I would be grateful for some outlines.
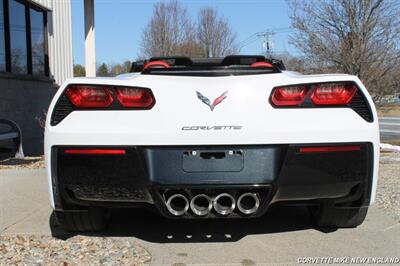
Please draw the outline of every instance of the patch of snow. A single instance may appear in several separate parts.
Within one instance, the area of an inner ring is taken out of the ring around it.
[[[381,143],[380,146],[381,150],[392,151],[396,152],[400,152],[400,146],[396,145],[393,145],[385,143]]]

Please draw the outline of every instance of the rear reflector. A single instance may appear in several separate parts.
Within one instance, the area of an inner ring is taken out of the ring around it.
[[[125,107],[130,108],[138,108],[149,109],[154,105],[155,101],[154,97],[149,89],[141,88],[117,88],[116,91],[117,98],[121,104]]]
[[[272,95],[271,102],[276,106],[295,106],[301,104],[304,100],[307,93],[307,87],[305,86],[290,86],[286,87],[279,87],[275,89]]]
[[[314,90],[311,96],[312,102],[316,105],[344,105],[349,103],[353,97],[356,92],[357,88],[353,84],[337,83],[328,83],[324,84],[319,84],[314,86]]]
[[[76,107],[87,108],[104,108],[109,106],[112,104],[113,100],[111,93],[108,88],[99,87],[95,87],[76,85],[74,85],[67,89],[66,94],[69,99]]]
[[[302,147],[299,149],[300,153],[310,153],[329,152],[339,152],[354,151],[358,151],[362,148],[359,146],[327,146],[325,147]]]
[[[65,155],[66,154],[89,154],[108,155],[122,155],[126,154],[126,150],[122,149],[68,149],[64,150]]]

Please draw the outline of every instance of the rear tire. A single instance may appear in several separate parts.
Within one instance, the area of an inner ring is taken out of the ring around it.
[[[315,224],[320,227],[331,228],[353,228],[363,223],[367,215],[368,207],[344,207],[340,208],[330,204],[322,204],[318,206],[313,206],[309,208],[311,216]]]
[[[65,231],[85,232],[92,231],[98,231],[102,230],[106,227],[107,223],[106,222],[106,218],[104,210],[100,209],[89,209],[87,210],[61,211],[54,211],[57,222]]]

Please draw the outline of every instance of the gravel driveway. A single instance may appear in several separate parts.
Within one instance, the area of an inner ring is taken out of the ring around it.
[[[17,235],[15,236],[0,236],[0,265],[61,265],[65,266],[70,265],[142,265],[149,261],[151,257],[145,249],[127,240],[113,239],[115,238],[96,237],[76,236],[65,240],[56,239],[50,236],[27,236]]]
[[[377,194],[376,201],[376,205],[387,213],[396,220],[400,222],[400,152],[382,152],[381,155]]]

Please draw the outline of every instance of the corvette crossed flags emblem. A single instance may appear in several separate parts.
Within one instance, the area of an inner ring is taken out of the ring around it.
[[[199,99],[205,104],[210,107],[211,111],[213,111],[215,107],[223,101],[227,96],[228,91],[226,91],[214,100],[212,104],[210,100],[211,99],[209,99],[200,93],[201,92],[196,91],[198,99]]]

